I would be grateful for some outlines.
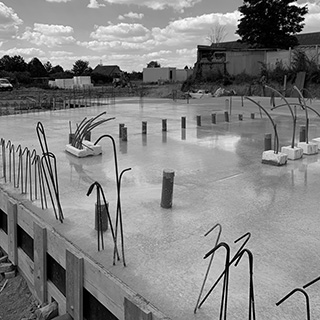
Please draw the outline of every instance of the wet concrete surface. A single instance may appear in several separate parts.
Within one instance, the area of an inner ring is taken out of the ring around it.
[[[172,319],[219,319],[222,280],[197,313],[193,312],[210,258],[203,259],[204,255],[214,247],[218,231],[214,231],[205,237],[205,233],[218,223],[222,226],[221,240],[229,245],[232,257],[243,241],[233,242],[249,231],[252,235],[246,246],[254,255],[254,286],[256,319],[301,319],[306,317],[305,299],[301,293],[296,293],[281,305],[275,303],[295,288],[301,287],[319,276],[319,213],[320,167],[318,155],[305,156],[282,167],[269,166],[261,163],[265,133],[274,133],[270,121],[255,105],[245,99],[243,107],[240,97],[233,97],[230,123],[223,122],[226,103],[226,97],[183,101],[144,99],[142,104],[136,98],[116,99],[115,105],[52,111],[0,117],[0,137],[19,145],[40,151],[35,128],[39,120],[44,126],[50,151],[57,156],[60,193],[65,220],[63,224],[55,220],[52,210],[45,210],[42,217],[81,249]],[[95,194],[86,196],[89,186],[97,180],[102,185],[109,203],[113,221],[115,221],[116,202],[115,170],[111,140],[106,138],[100,141],[103,151],[103,155],[79,159],[63,151],[68,142],[69,120],[74,128],[85,117],[93,117],[106,110],[107,116],[117,118],[92,131],[92,142],[104,134],[111,134],[116,140],[119,169],[132,168],[123,175],[121,192],[126,262],[125,268],[120,261],[113,267],[113,246],[110,231],[105,232],[105,250],[98,253],[94,217]],[[247,257],[243,257],[238,265],[230,267],[228,303],[228,319],[244,319],[248,317],[249,274]],[[281,146],[291,144],[292,120],[288,108],[284,107],[271,112],[279,132]],[[163,169],[175,170],[172,210],[160,207]],[[216,252],[204,292],[205,294],[223,269],[226,251],[222,248]],[[312,318],[320,317],[319,282],[306,289],[310,298]],[[310,139],[320,136],[319,119],[310,111]],[[125,123],[128,129],[128,142],[119,140],[119,123]],[[305,113],[298,109],[297,143],[299,136],[299,126],[305,123]],[[254,97],[270,110],[269,98]],[[162,119],[167,119],[168,132],[162,133]],[[211,124],[211,113],[217,113],[218,124]],[[147,135],[142,135],[142,121],[147,121]],[[186,130],[181,130],[181,119],[186,116]],[[5,184],[2,177],[1,183],[4,188],[13,189],[9,183]],[[319,111],[319,102],[314,100],[312,107]],[[197,126],[196,118],[201,115],[201,127]],[[238,120],[239,113],[243,114],[243,121]],[[33,203],[40,206],[39,199]],[[255,119],[250,118],[254,111]]]

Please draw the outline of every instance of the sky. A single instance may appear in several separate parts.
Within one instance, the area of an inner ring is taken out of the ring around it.
[[[90,67],[95,68],[98,64],[109,65],[118,65],[121,70],[129,72],[141,72],[150,61],[157,61],[163,67],[174,67],[178,68],[193,67],[196,60],[198,45],[209,45],[208,36],[217,25],[224,28],[224,41],[233,41],[239,39],[235,33],[240,16],[238,8],[243,4],[243,0],[4,0],[0,1],[0,57],[7,55],[11,56],[21,55],[27,63],[36,56],[43,64],[49,61],[53,66],[60,65],[66,70],[71,70],[74,64],[78,60],[88,61]],[[315,32],[320,31],[320,0],[304,0],[293,3],[297,5],[308,5],[309,12],[305,17],[305,26],[303,32]]]

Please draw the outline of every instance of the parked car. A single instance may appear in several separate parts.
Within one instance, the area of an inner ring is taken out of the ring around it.
[[[12,85],[8,80],[4,78],[0,78],[0,91],[11,91],[13,90],[13,86]]]

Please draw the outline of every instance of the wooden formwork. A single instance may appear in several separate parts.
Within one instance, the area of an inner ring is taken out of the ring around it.
[[[13,198],[8,192],[3,190],[0,185],[0,203],[1,215],[6,217],[7,224],[6,228],[1,227],[1,223],[4,219],[0,220],[0,245],[8,254],[9,259],[17,268],[27,281],[32,292],[41,304],[55,300],[59,304],[59,314],[69,313],[75,320],[83,319],[83,290],[85,289],[119,320],[131,320],[135,319],[158,320],[169,319],[146,300],[136,293],[102,266],[97,264],[86,254],[48,225],[36,214],[40,209],[32,205],[30,201]],[[66,295],[62,294],[52,281],[48,280],[47,273],[47,257],[48,253],[65,271],[66,277]],[[18,235],[20,229],[33,239],[33,259],[19,246]]]

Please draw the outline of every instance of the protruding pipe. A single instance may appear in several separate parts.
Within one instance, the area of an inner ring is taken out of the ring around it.
[[[162,191],[161,202],[161,207],[167,209],[172,207],[173,190],[174,180],[174,176],[175,174],[173,170],[164,170],[163,173]]]

